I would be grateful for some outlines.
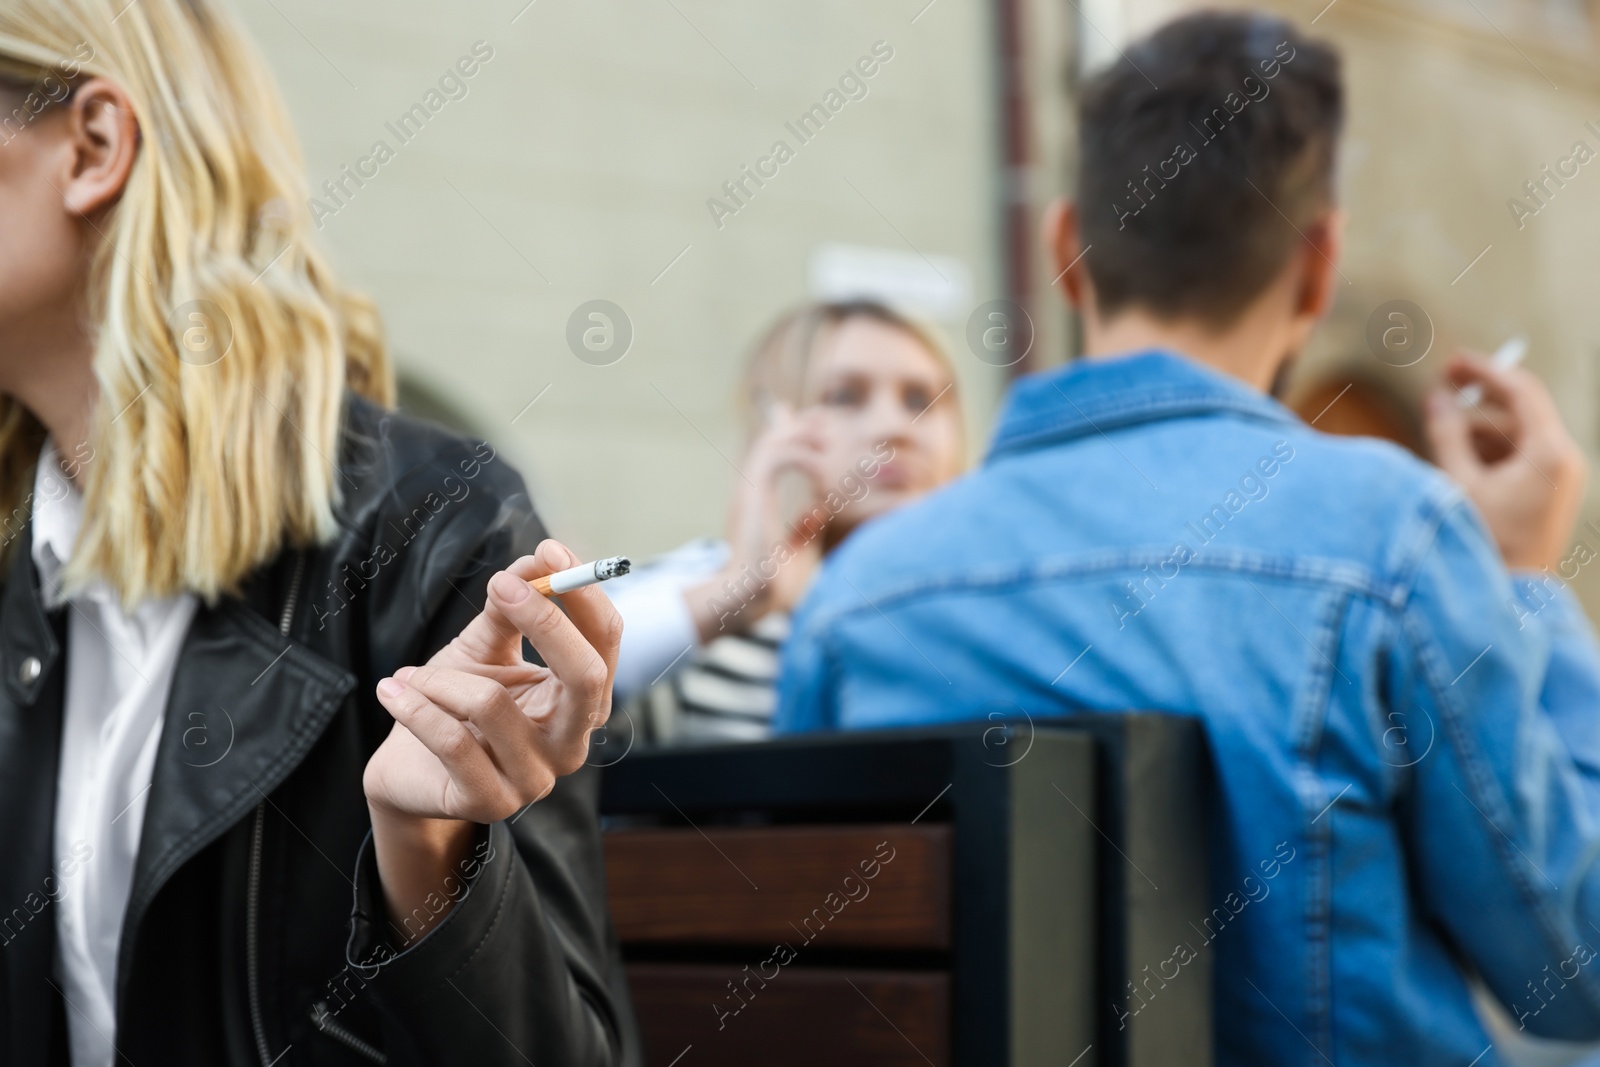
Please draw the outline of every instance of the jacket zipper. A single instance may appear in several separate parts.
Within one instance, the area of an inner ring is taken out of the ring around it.
[[[296,554],[295,566],[291,578],[290,587],[281,614],[279,626],[282,635],[288,637],[299,595],[304,573],[305,563],[305,553],[300,552]]]
[[[258,966],[259,927],[259,898],[266,804],[263,800],[255,810],[248,868],[246,929],[247,981],[250,1016],[254,1039],[262,1067],[272,1067],[273,1061],[267,1039],[260,997]],[[305,555],[297,552],[289,589],[279,623],[280,633],[288,638],[305,566]]]
[[[267,1041],[260,1002],[258,971],[258,924],[260,875],[265,809],[264,801],[255,810],[251,849],[249,860],[247,898],[247,981],[251,1022],[255,1041],[262,1067],[272,1067],[272,1059]]]
[[[260,1001],[258,965],[260,879],[266,804],[264,800],[255,810],[247,888],[247,981],[251,1021],[255,1042],[262,1067],[272,1067],[274,1061],[270,1053]],[[318,1001],[310,1009],[311,1020],[318,1030],[374,1062],[386,1063],[387,1059],[384,1053],[335,1021],[324,1001]],[[287,638],[291,628],[304,574],[305,553],[298,553],[279,624],[281,634]]]
[[[324,1001],[318,1001],[311,1007],[311,1020],[321,1032],[345,1045],[360,1054],[375,1062],[382,1064],[387,1062],[387,1057],[382,1051],[365,1041],[335,1021]]]

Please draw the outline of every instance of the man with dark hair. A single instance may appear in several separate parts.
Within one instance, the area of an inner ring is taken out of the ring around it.
[[[1082,242],[1099,249],[1088,269],[1094,280],[1097,311],[1107,319],[1137,305],[1164,318],[1188,317],[1220,328],[1234,321],[1282,269],[1292,249],[1333,207],[1334,156],[1344,109],[1338,57],[1328,46],[1303,39],[1284,23],[1255,17],[1204,15],[1174,22],[1134,48],[1127,62],[1112,68],[1086,86],[1081,102],[1081,142],[1078,196]],[[1147,69],[1161,72],[1159,89],[1145,79]]]
[[[1152,709],[1194,716],[1204,725],[1215,767],[1212,880],[1225,925],[1190,945],[1214,965],[1219,1063],[1496,1063],[1468,990],[1473,975],[1531,1032],[1566,1039],[1600,1038],[1600,879],[1600,649],[1570,593],[1547,578],[1573,531],[1587,468],[1546,390],[1531,373],[1457,357],[1429,405],[1428,430],[1446,477],[1387,443],[1318,434],[1266,394],[1331,303],[1341,236],[1332,178],[1343,107],[1338,56],[1277,17],[1206,12],[1178,20],[1136,44],[1082,93],[1079,200],[1053,208],[1045,226],[1066,296],[1080,311],[1086,359],[1018,382],[1010,394],[985,466],[942,492],[862,528],[833,555],[796,620],[782,675],[780,729],[853,729],[978,718],[1003,705],[1032,715]],[[1162,1006],[1130,991],[1104,1007],[1106,1027]],[[1498,412],[1494,431],[1456,393],[1472,383]]]

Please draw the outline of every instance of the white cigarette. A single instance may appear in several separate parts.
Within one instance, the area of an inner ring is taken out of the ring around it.
[[[1516,335],[1504,342],[1491,357],[1490,364],[1498,369],[1505,370],[1520,364],[1525,357],[1529,346],[1529,339],[1524,335]],[[1460,391],[1459,401],[1462,407],[1476,407],[1483,400],[1483,390],[1481,384],[1474,382],[1467,385]]]
[[[542,595],[547,597],[575,591],[629,573],[632,564],[628,557],[616,556],[584,564],[533,580],[530,584]]]

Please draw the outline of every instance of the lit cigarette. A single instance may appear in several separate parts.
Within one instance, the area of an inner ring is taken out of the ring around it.
[[[1504,342],[1491,357],[1490,364],[1499,370],[1507,370],[1521,363],[1528,350],[1529,340],[1526,336],[1517,335]],[[1462,407],[1475,407],[1483,400],[1483,390],[1481,384],[1474,382],[1467,385],[1460,391],[1459,400]]]
[[[617,556],[584,564],[533,580],[530,584],[542,595],[548,597],[574,591],[627,574],[631,568],[629,557]]]

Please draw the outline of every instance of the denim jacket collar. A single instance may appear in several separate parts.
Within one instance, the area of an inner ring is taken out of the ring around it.
[[[1162,419],[1227,412],[1269,422],[1298,424],[1300,419],[1280,403],[1240,382],[1184,356],[1154,349],[1121,357],[1075,360],[1064,367],[1030,376],[1011,387],[988,456],[989,461],[1009,453],[1026,451],[1078,437]]]

